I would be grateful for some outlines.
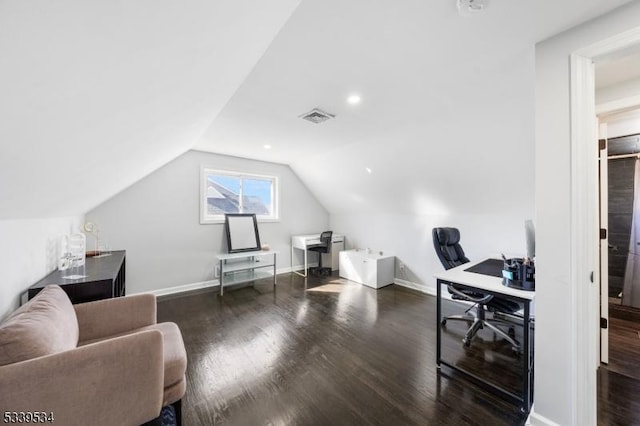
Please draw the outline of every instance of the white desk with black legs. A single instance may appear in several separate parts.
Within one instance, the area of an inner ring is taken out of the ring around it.
[[[444,365],[473,379],[484,387],[494,391],[518,403],[523,414],[529,412],[532,403],[533,367],[533,334],[531,330],[531,305],[535,297],[535,292],[516,289],[504,286],[500,277],[465,271],[487,259],[481,260],[483,261],[467,263],[434,275],[437,280],[437,364],[438,368]],[[522,340],[522,353],[521,358],[523,379],[519,395],[499,385],[489,377],[484,377],[476,372],[472,372],[459,365],[442,359],[442,328],[441,324],[442,314],[442,288],[449,283],[514,301],[524,305]]]

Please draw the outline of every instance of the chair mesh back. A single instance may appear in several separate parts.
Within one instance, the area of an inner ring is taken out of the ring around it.
[[[445,269],[450,269],[456,266],[469,262],[469,261],[459,243],[460,235],[458,228],[434,228],[432,231],[433,242],[435,250],[439,258]]]
[[[331,249],[332,235],[332,231],[325,231],[321,233],[320,240],[322,244],[327,246],[327,252],[325,253],[329,253]]]

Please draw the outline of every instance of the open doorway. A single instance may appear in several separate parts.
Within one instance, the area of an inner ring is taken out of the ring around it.
[[[596,100],[601,139],[606,139],[606,145],[600,142],[601,156],[600,178],[601,196],[600,223],[605,232],[601,234],[601,308],[602,326],[607,328],[601,337],[601,360],[607,369],[640,380],[640,371],[637,367],[640,356],[640,113],[640,101],[633,98],[640,95],[640,52],[633,47],[595,64]]]
[[[606,256],[608,263],[608,289],[600,303],[608,303],[608,353],[603,356],[602,361],[607,363],[607,369],[627,376],[640,379],[640,371],[638,361],[640,357],[640,249],[640,158],[640,133],[608,138],[607,175],[606,181],[608,197],[607,231]],[[640,113],[637,122],[640,124]]]
[[[570,346],[571,350],[562,366],[571,368],[570,393],[570,409],[563,412],[572,416],[564,423],[596,425],[599,408],[603,405],[598,392],[604,386],[600,377],[599,337],[600,311],[600,268],[598,260],[599,247],[598,180],[598,152],[595,145],[598,135],[595,120],[597,114],[595,92],[595,63],[632,46],[640,46],[640,27],[636,27],[603,39],[593,40],[591,44],[570,52],[569,81],[570,86],[569,123],[553,131],[554,116],[541,115],[538,127],[541,131],[535,142],[540,144],[539,154],[552,153],[556,138],[561,138],[564,130],[568,130],[570,138],[569,152],[570,164],[568,180],[569,184],[569,204],[558,209],[568,214],[569,222],[568,234],[570,242],[568,263],[564,269],[569,273],[571,304],[568,316],[573,327],[566,335],[571,337]],[[551,97],[556,84],[562,84],[562,76],[555,72],[548,80],[541,78],[541,93]],[[560,67],[561,63],[555,55],[555,45],[541,50],[541,64],[556,64]],[[553,206],[554,197],[542,198],[535,211],[547,220],[552,219],[546,209]],[[551,190],[554,184],[548,180],[536,178],[537,192]],[[541,379],[537,387],[550,391],[552,380]],[[543,112],[555,103],[547,99],[535,110]],[[607,107],[627,103],[625,99],[605,103]],[[640,95],[628,95],[636,100],[636,105],[640,104]],[[608,407],[613,413],[618,405],[612,403]],[[562,271],[561,265],[556,265],[551,271]],[[549,226],[549,230],[560,230],[559,226]],[[542,400],[548,404],[553,404],[553,399]]]

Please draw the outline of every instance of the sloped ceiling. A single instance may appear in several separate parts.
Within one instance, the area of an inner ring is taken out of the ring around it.
[[[355,0],[328,0],[320,2],[304,0],[238,91],[196,144],[197,149],[290,164],[331,213],[363,211],[427,214],[467,213],[478,214],[497,212],[529,216],[533,213],[534,133],[534,43],[629,2],[625,0],[540,0],[532,2],[494,0],[484,13],[462,18],[457,12],[454,0],[436,1],[408,0],[403,2]],[[317,125],[302,120],[297,116],[316,107],[336,115],[335,119]],[[361,96],[361,104],[349,105],[345,99],[354,92]]]
[[[77,215],[85,212],[192,147],[244,80],[297,6],[300,0],[200,0],[176,1],[162,0],[118,1],[114,0],[5,0],[0,2],[0,183],[0,219]]]
[[[428,213],[475,210],[480,212],[521,208],[510,195],[533,189],[533,43],[629,2],[625,0],[540,0],[533,2],[494,0],[484,13],[465,18],[458,15],[454,1],[287,0],[141,1],[5,0],[0,2],[0,219],[65,216],[84,213],[190,148],[290,164],[331,213],[365,210]],[[336,118],[319,126],[296,118],[316,106],[335,114]],[[362,96],[360,105],[348,105],[344,100],[351,92]]]

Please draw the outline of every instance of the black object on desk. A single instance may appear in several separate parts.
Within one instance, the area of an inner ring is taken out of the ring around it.
[[[527,291],[535,291],[535,267],[533,261],[528,259],[516,258],[511,259],[505,259],[503,271],[503,285],[509,287]]]
[[[55,284],[60,286],[67,294],[73,304],[124,296],[126,292],[125,279],[126,251],[114,251],[107,255],[86,258],[85,266],[61,271],[57,270],[51,273],[28,289],[28,299],[32,298],[42,290],[46,285]],[[75,279],[64,278],[64,276],[81,275],[84,277]]]
[[[465,269],[465,271],[470,272],[502,278],[503,261],[498,259],[487,259],[469,268]]]
[[[505,261],[497,259],[488,259],[473,266],[466,269],[464,271],[503,278],[503,285],[520,290],[531,291],[535,291],[535,267],[533,261],[527,262],[521,258],[512,258]]]

